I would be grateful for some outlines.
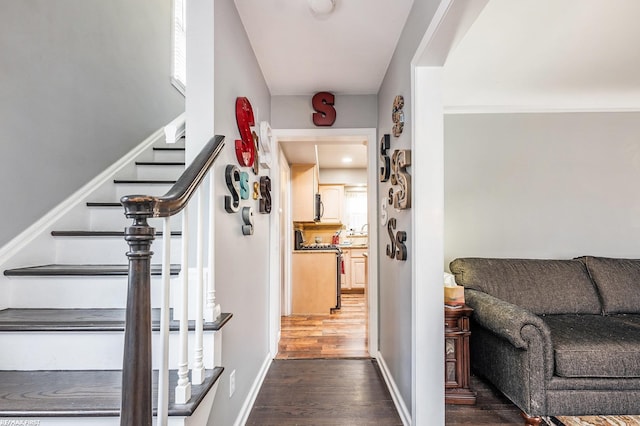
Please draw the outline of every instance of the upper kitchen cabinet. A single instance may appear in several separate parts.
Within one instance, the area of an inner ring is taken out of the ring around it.
[[[321,222],[326,223],[342,223],[344,202],[344,185],[319,185],[319,194],[320,192],[323,207],[322,211]]]
[[[314,221],[314,211],[315,195],[318,191],[318,167],[314,164],[291,164],[291,171],[292,205],[292,220],[295,222],[305,222]]]

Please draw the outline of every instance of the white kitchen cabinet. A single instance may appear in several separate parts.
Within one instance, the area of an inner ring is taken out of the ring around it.
[[[343,248],[344,275],[342,275],[341,288],[346,291],[356,291],[365,290],[367,286],[367,277],[365,253],[367,252],[367,248]]]
[[[323,213],[321,218],[321,222],[328,223],[342,223],[344,199],[344,185],[319,185],[319,194],[320,192],[323,206]]]

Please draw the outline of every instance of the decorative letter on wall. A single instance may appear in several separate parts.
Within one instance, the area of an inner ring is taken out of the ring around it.
[[[267,214],[271,212],[271,181],[268,176],[264,176],[260,178],[260,192],[262,196],[259,201],[259,209],[260,213],[267,213]]]
[[[225,172],[225,180],[228,188],[231,194],[230,196],[225,196],[224,200],[225,202],[225,210],[229,213],[234,213],[239,210],[240,202],[240,194],[241,190],[240,183],[240,172],[237,166],[233,165],[227,165]]]
[[[387,152],[390,148],[390,134],[384,134],[380,142],[380,158],[381,162],[380,173],[380,182],[385,182],[389,180],[391,169],[391,165],[389,156]]]
[[[253,110],[249,101],[246,97],[238,97],[236,100],[236,119],[241,139],[235,141],[236,158],[241,166],[250,167],[253,165],[255,157],[255,143],[251,129],[251,126],[255,126]]]
[[[257,181],[250,181],[249,172],[241,170],[237,165],[231,164],[227,165],[225,171],[225,180],[230,194],[224,197],[225,210],[229,213],[240,213],[242,221],[242,234],[246,236],[253,235],[254,229],[253,206],[242,206],[248,202],[243,201],[252,199],[258,203],[260,213],[271,213],[271,184],[268,176],[259,176],[260,166],[270,166],[271,134],[271,128],[267,122],[260,122],[260,129],[253,129],[255,122],[253,110],[247,97],[237,97],[235,107],[237,125],[241,139],[236,141],[235,147],[236,157],[240,167],[250,167],[256,176]],[[262,151],[260,156],[265,158],[259,158],[258,151]]]
[[[397,150],[393,152],[392,161],[393,173],[391,177],[392,184],[397,185],[400,187],[393,195],[393,204],[395,209],[407,209],[411,207],[411,175],[406,171],[406,167],[411,165],[411,150]]]
[[[335,101],[334,95],[328,92],[319,92],[314,95],[312,99],[312,105],[315,111],[312,116],[313,122],[316,126],[332,126],[336,119],[336,111],[333,106]]]
[[[404,114],[403,110],[404,104],[404,99],[402,95],[397,95],[394,100],[392,112],[393,128],[393,134],[395,137],[399,137],[403,131],[404,123]]]

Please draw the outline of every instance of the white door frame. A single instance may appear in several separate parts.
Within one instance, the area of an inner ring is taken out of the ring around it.
[[[412,124],[412,175],[414,192],[419,190],[422,196],[414,196],[412,210],[412,245],[413,253],[412,272],[412,378],[411,425],[444,424],[444,340],[443,317],[444,225],[444,134],[443,67],[449,54],[462,38],[489,0],[442,0],[411,62]]]
[[[376,147],[376,128],[331,129],[319,128],[312,129],[273,129],[272,169],[279,170],[279,148],[280,143],[285,143],[297,141],[312,141],[318,139],[338,139],[342,137],[364,137],[367,141],[368,170],[367,175],[369,238],[368,246],[369,256],[368,271],[369,277],[368,290],[369,322],[369,355],[374,358],[378,352],[378,259],[377,250],[378,242],[377,215],[377,165],[378,159]],[[275,357],[277,353],[280,330],[280,305],[281,297],[280,290],[281,278],[279,273],[271,273],[270,286],[270,341],[271,355]],[[285,239],[284,253],[292,253],[292,244],[291,229],[280,230],[279,220],[271,219],[271,270],[279,269],[279,257],[280,250],[278,240],[281,232],[286,232],[291,237]],[[273,173],[273,178],[272,203],[275,207],[279,205],[279,190],[281,183],[279,178],[274,178],[277,173]],[[290,279],[285,278],[285,285],[290,288]],[[274,313],[278,315],[277,320]]]

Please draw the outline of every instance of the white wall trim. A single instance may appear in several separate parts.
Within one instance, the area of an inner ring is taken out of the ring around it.
[[[185,135],[186,123],[186,113],[183,113],[179,116],[173,120],[164,127],[165,136],[167,144],[172,144],[176,143],[179,139]]]
[[[257,375],[239,412],[239,414],[234,423],[234,426],[240,426],[245,425],[247,421],[256,399],[265,378],[273,359],[273,354],[268,353]]]
[[[444,107],[444,114],[497,114],[540,113],[585,113],[590,112],[601,113],[640,112],[640,107],[594,106],[566,105],[561,106],[555,105],[541,105],[537,106],[521,105],[452,105]]]
[[[488,1],[442,0],[418,47],[410,65],[412,102],[411,133],[413,192],[420,190],[421,197],[415,197],[411,212],[412,221],[411,252],[413,257],[411,278],[412,298],[412,311],[411,315],[412,335],[411,361],[412,365],[411,419],[414,425],[444,424],[444,332],[442,327],[443,309],[444,217],[444,123],[442,67],[451,51],[473,23]]]
[[[382,354],[378,351],[376,358],[384,380],[391,395],[392,399],[402,421],[405,426],[411,425],[411,415],[390,372]]]
[[[377,248],[379,231],[377,225],[378,210],[377,193],[372,191],[377,191],[378,174],[377,169],[378,160],[377,151],[377,129],[373,128],[313,128],[309,129],[272,129],[273,137],[277,144],[301,141],[311,141],[330,138],[339,139],[353,137],[360,140],[363,136],[367,138],[368,156],[369,161],[367,179],[367,188],[369,192],[368,202],[369,235],[369,287],[368,295],[369,317],[369,352],[372,357],[378,353],[378,266],[378,255]],[[289,246],[284,248],[287,253],[291,252],[291,238],[287,239]],[[271,287],[277,286],[279,292],[280,282],[274,282],[272,276]],[[280,309],[279,305],[275,305],[274,297],[270,309]],[[271,268],[279,267],[279,264],[272,264]],[[276,234],[271,238],[280,238]],[[270,247],[274,247],[273,240]],[[277,303],[281,303],[279,297]]]
[[[22,250],[49,228],[71,211],[86,201],[87,197],[97,188],[109,181],[113,179],[118,172],[127,166],[138,156],[153,144],[162,140],[164,136],[164,131],[162,127],[150,136],[120,159],[64,200],[59,204],[21,233],[6,244],[0,250],[0,265],[4,264],[18,252]]]

